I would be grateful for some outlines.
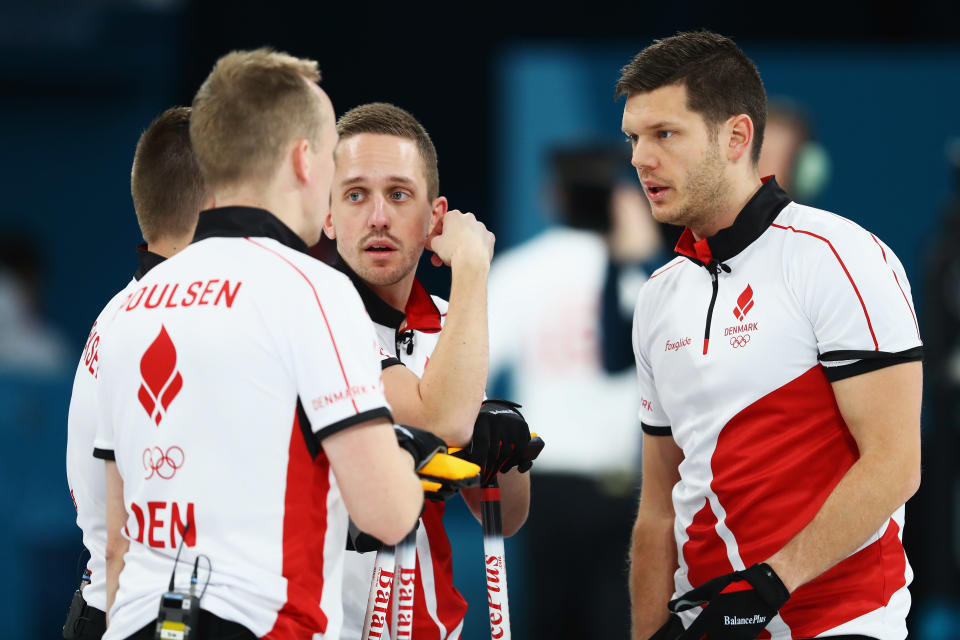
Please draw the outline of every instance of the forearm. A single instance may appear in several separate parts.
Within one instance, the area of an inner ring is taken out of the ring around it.
[[[517,533],[525,522],[529,512],[530,502],[530,472],[521,473],[514,468],[507,472],[498,474],[498,482],[501,494],[501,508],[504,537],[509,537]]]
[[[677,568],[677,552],[673,529],[673,518],[660,515],[645,516],[641,510],[634,527],[631,547],[629,584],[631,601],[632,631],[632,640],[647,640],[665,623],[669,615],[667,604],[674,591],[673,575]]]
[[[850,468],[830,494],[812,521],[767,561],[791,592],[823,573],[855,551],[886,523],[894,511],[914,493],[919,482],[918,474],[909,462],[901,460],[895,455],[882,455],[878,451],[875,455],[863,456]]]
[[[487,316],[486,282],[489,265],[480,260],[464,260],[460,263],[453,262],[451,289],[447,318],[442,332],[419,384],[425,422],[422,426],[431,430],[452,446],[464,446],[470,441],[474,422],[483,399],[487,376],[489,354]]]
[[[124,538],[120,533],[116,533],[115,540],[111,541],[108,533],[108,542],[105,555],[106,563],[106,587],[107,591],[106,606],[106,611],[109,617],[109,612],[115,600],[119,585],[119,576],[124,567],[124,556],[129,547],[129,541]]]
[[[107,537],[105,551],[106,570],[105,574],[107,594],[106,605],[106,611],[108,615],[116,596],[119,586],[119,577],[124,565],[124,556],[129,548],[130,541],[122,534],[127,518],[127,514],[123,494],[123,481],[115,461],[106,461],[105,466],[106,515]]]
[[[525,522],[529,512],[530,500],[530,482],[529,473],[520,473],[515,468],[505,473],[500,473],[497,477],[500,490],[502,530],[504,537],[509,537],[517,533]],[[462,490],[461,495],[470,510],[477,519],[481,521],[481,500],[482,488],[475,487]]]

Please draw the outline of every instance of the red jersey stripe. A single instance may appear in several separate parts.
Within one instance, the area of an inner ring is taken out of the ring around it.
[[[282,575],[287,581],[287,600],[278,613],[273,628],[264,638],[271,640],[311,640],[316,633],[325,633],[327,626],[327,616],[320,606],[323,589],[324,546],[327,523],[326,501],[330,488],[330,464],[322,450],[315,460],[311,458],[295,411],[290,440],[284,503]]]
[[[879,351],[879,345],[873,329],[872,324],[863,299],[855,283],[841,258],[831,242],[824,237],[806,230],[799,230],[791,226],[783,226],[772,222],[771,227],[803,234],[816,238],[826,243],[830,248],[847,277],[857,296],[863,311],[876,351]]]
[[[350,384],[344,367],[328,320],[322,304],[320,301],[318,293],[310,280],[300,269],[284,256],[246,236],[244,239],[261,248],[275,255],[292,267],[307,283],[310,287],[313,293],[324,321],[326,327],[340,367],[344,380],[347,389],[350,389]],[[351,402],[356,413],[360,413],[355,400],[351,398]]]
[[[918,322],[913,309],[899,281],[899,279],[895,271],[891,267],[891,272],[909,310],[913,319],[917,333],[918,339],[920,336]],[[871,236],[880,249],[885,262],[889,265],[884,249],[874,234],[871,234]]]

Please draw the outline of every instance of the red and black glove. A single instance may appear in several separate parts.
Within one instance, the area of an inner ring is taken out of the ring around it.
[[[511,401],[499,399],[487,399],[482,405],[475,423],[473,438],[468,446],[453,454],[481,466],[481,484],[486,485],[493,481],[498,473],[507,471],[515,466],[522,472],[528,471],[532,465],[532,459],[525,455],[531,439],[529,428],[519,409],[521,405]]]
[[[754,640],[791,596],[789,592],[772,568],[764,562],[745,569],[715,578],[669,602],[668,607],[674,614],[701,605],[706,605],[703,610],[678,640]]]

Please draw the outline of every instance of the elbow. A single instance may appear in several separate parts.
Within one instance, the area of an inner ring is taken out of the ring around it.
[[[921,484],[921,467],[918,461],[907,473],[903,483],[904,495],[903,503],[911,498],[918,491]]]
[[[405,487],[402,495],[393,495],[390,500],[379,505],[367,505],[374,508],[363,509],[363,513],[352,515],[354,522],[359,529],[378,539],[386,545],[394,545],[400,542],[416,525],[423,507],[423,490],[419,480],[411,474],[409,486]]]
[[[519,531],[525,523],[528,515],[528,511],[524,511],[515,517],[504,521],[503,526],[503,534],[505,538],[511,537],[519,532]]]
[[[129,547],[129,541],[119,536],[117,540],[109,540],[105,548],[105,560],[107,564],[112,565],[123,562],[123,558]]]

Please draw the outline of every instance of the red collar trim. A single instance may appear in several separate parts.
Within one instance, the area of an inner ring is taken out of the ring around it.
[[[432,298],[418,279],[414,279],[410,295],[405,310],[405,318],[398,331],[407,331],[414,330],[426,333],[432,333],[439,332],[442,328],[441,315]]]
[[[675,252],[690,258],[695,259],[705,264],[709,263],[714,258],[706,237],[696,242],[690,228],[684,228],[675,248]]]

